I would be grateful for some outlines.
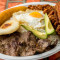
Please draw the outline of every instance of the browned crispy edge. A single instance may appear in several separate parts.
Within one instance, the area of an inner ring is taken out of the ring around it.
[[[56,30],[56,31],[60,37],[60,2],[58,2],[55,7],[56,11],[57,11],[58,19],[58,24]]]
[[[24,6],[18,6],[20,7],[16,7],[8,9],[0,13],[0,25],[10,18],[14,12],[20,11],[20,10],[24,11],[28,8]]]
[[[58,2],[55,7],[56,9],[59,21],[60,21],[60,2]]]

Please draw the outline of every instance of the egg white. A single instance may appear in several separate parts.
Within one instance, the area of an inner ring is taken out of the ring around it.
[[[43,24],[42,24],[41,20],[45,18],[44,17],[43,11],[30,10],[28,10],[25,12],[24,11],[20,12],[19,11],[17,15],[17,13],[13,14],[15,19],[19,21],[20,22],[27,22],[30,27],[31,25],[34,29],[39,30],[37,29],[41,27],[45,25]],[[29,15],[31,12],[38,12],[43,16],[39,18],[33,17]],[[23,12],[24,12],[23,14],[22,12]],[[19,15],[19,13],[20,13],[20,14]]]

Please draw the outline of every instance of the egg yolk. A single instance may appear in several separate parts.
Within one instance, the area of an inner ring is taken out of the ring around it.
[[[38,12],[33,12],[29,14],[30,16],[38,18],[42,17],[42,15]]]

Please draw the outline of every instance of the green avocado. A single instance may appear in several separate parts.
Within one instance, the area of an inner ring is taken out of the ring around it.
[[[45,33],[40,32],[34,29],[30,26],[26,25],[28,26],[24,25],[20,25],[22,26],[26,29],[30,31],[37,37],[42,39],[46,39],[47,38],[47,34]]]
[[[45,28],[46,32],[48,35],[54,33],[55,31],[53,27],[47,14],[46,12],[44,17],[45,23]]]

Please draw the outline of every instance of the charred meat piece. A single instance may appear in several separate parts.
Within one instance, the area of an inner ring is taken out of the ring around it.
[[[43,5],[29,5],[28,8],[34,10],[43,10],[45,14],[46,13],[49,13],[52,9],[53,7],[47,4]]]
[[[51,41],[47,39],[42,39],[38,40],[36,47],[36,51],[39,52],[44,52],[44,51],[51,43]]]

